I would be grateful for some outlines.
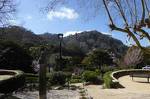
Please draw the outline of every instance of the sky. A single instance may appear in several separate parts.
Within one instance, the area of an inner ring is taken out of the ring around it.
[[[104,33],[102,34],[106,34],[110,35],[115,38],[121,40],[124,44],[128,45],[133,44],[132,40],[129,41],[126,35],[127,34],[116,32],[111,32],[108,26],[108,19],[104,11],[99,13],[96,17],[93,17],[87,20],[86,21],[86,16],[83,15],[83,14],[76,10],[74,5],[67,6],[63,5],[64,6],[60,6],[54,11],[47,11],[47,12],[42,9],[43,8],[46,6],[47,2],[47,0],[16,0],[17,4],[17,12],[14,18],[10,20],[9,19],[10,24],[15,25],[19,25],[24,27],[32,31],[36,34],[40,34],[48,32],[49,33],[63,33],[65,37],[66,36],[72,34],[79,33],[83,31],[97,30],[98,31]],[[143,39],[142,44],[146,46],[148,45],[148,41],[144,40]]]

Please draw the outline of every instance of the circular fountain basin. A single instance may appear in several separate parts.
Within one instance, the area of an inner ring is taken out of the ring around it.
[[[3,94],[11,93],[24,85],[25,81],[24,73],[22,71],[16,70],[6,70],[0,69],[0,93],[5,93]]]
[[[12,75],[0,75],[0,81],[8,79],[14,76]]]

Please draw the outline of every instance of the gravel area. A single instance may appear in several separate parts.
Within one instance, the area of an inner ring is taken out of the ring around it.
[[[102,85],[90,85],[84,86],[85,90],[86,90],[87,96],[92,97],[94,98],[92,99],[150,99],[150,83],[146,83],[147,79],[145,78],[134,78],[134,80],[130,79],[132,78],[128,76],[124,76],[119,78],[119,82],[126,88],[116,89],[103,89]],[[78,91],[79,90],[73,91],[74,90],[70,90],[64,89],[66,90],[51,90],[47,92],[47,99],[79,99],[80,95]],[[35,92],[22,92],[24,93],[19,92],[12,95],[15,96],[21,99],[38,99],[38,91],[33,91]],[[83,84],[79,83],[80,84],[73,84],[77,86],[83,87]],[[10,97],[9,99],[11,99]]]
[[[66,90],[68,89],[64,90],[51,90],[47,92],[47,99],[79,99],[79,95],[78,91]],[[21,99],[38,99],[38,91],[33,91],[35,92],[24,92],[20,93],[20,92],[14,94],[13,96],[15,96]]]

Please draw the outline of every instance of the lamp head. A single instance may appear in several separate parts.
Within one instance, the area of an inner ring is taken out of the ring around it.
[[[58,34],[58,38],[61,39],[63,38],[63,34],[59,33],[61,34]]]

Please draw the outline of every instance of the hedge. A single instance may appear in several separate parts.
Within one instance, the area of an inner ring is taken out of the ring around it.
[[[98,72],[92,71],[84,71],[82,75],[83,76],[83,80],[86,80],[84,81],[89,82],[95,84],[100,84],[102,81],[101,77],[100,79],[100,74],[96,73]]]

